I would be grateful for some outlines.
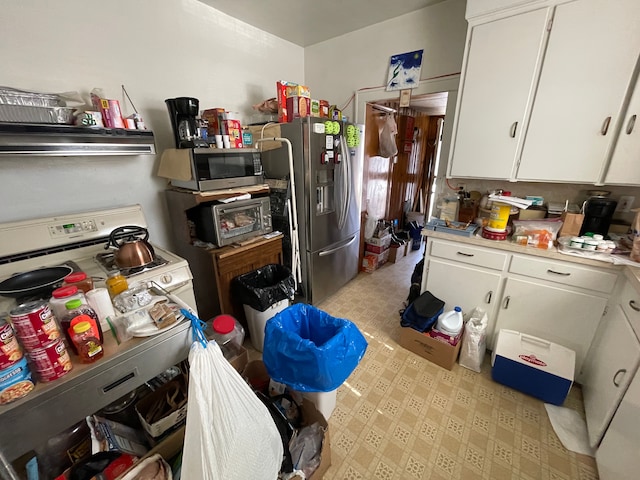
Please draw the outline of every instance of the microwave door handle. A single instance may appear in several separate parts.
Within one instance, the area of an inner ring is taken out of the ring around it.
[[[236,207],[231,207],[219,209],[218,212],[221,215],[238,212],[245,211],[251,208],[251,206],[249,205],[244,205],[246,206]]]

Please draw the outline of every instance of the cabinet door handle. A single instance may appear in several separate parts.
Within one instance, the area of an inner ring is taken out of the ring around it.
[[[473,257],[474,255],[475,254],[471,254],[463,252],[458,251],[457,254],[462,256],[469,257]]]
[[[511,138],[515,138],[517,129],[518,121],[517,121],[513,123],[510,130],[510,136]]]
[[[507,309],[509,305],[510,300],[510,296],[506,296],[503,302],[503,309]]]
[[[607,134],[609,126],[611,120],[611,116],[608,116],[604,121],[601,129],[601,133],[604,137]]]
[[[618,377],[621,373],[624,377],[624,373],[625,375],[627,371],[626,369],[620,369],[614,374],[613,379],[613,383],[616,387],[620,387],[620,382],[616,380],[618,380]]]
[[[563,276],[570,276],[571,274],[572,273],[560,272],[556,271],[549,269],[548,268],[547,272],[553,274]]]
[[[636,119],[636,115],[635,114],[630,117],[627,125],[626,134],[631,134],[634,128],[635,123]]]
[[[489,291],[486,297],[486,303],[489,304],[491,303],[493,292],[491,291]]]
[[[629,306],[634,310],[640,312],[640,307],[637,306],[635,301],[634,300],[630,300],[629,302]]]

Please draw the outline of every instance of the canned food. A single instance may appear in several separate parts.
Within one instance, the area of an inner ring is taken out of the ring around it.
[[[23,358],[11,367],[0,371],[0,405],[9,403],[25,396],[34,388],[34,383],[32,380],[31,373],[28,367],[26,358]]]
[[[24,348],[28,351],[41,348],[53,341],[60,338],[60,331],[47,301],[41,300],[37,300],[31,302],[25,303],[10,311],[10,317],[17,336]]]
[[[23,358],[23,352],[14,334],[12,326],[2,317],[5,314],[0,314],[0,371],[8,368]]]
[[[43,382],[48,382],[58,379],[67,373],[72,369],[72,365],[71,360],[64,343],[60,338],[52,342],[40,349],[29,351],[28,355],[31,359],[34,365],[35,372],[39,380]]]

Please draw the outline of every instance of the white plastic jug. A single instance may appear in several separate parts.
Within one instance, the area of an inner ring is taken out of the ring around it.
[[[461,330],[463,325],[463,316],[461,307],[457,306],[453,309],[455,310],[445,312],[441,314],[438,318],[437,322],[436,329],[444,333],[454,336],[458,334]]]

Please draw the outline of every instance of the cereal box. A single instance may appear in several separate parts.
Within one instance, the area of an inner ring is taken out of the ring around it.
[[[286,88],[286,97],[292,97],[296,96],[301,97],[310,98],[310,91],[308,87],[303,85],[291,85]]]
[[[310,116],[310,98],[299,96],[292,96],[287,98],[286,104],[287,106],[287,121],[290,122],[295,118],[304,117]]]
[[[229,134],[230,144],[230,148],[243,148],[243,141],[241,125],[238,120],[227,120],[226,123]]]
[[[278,113],[278,122],[283,123],[288,121],[287,108],[286,102],[287,94],[287,87],[298,85],[292,82],[282,81],[277,81],[276,84],[277,93]]]

